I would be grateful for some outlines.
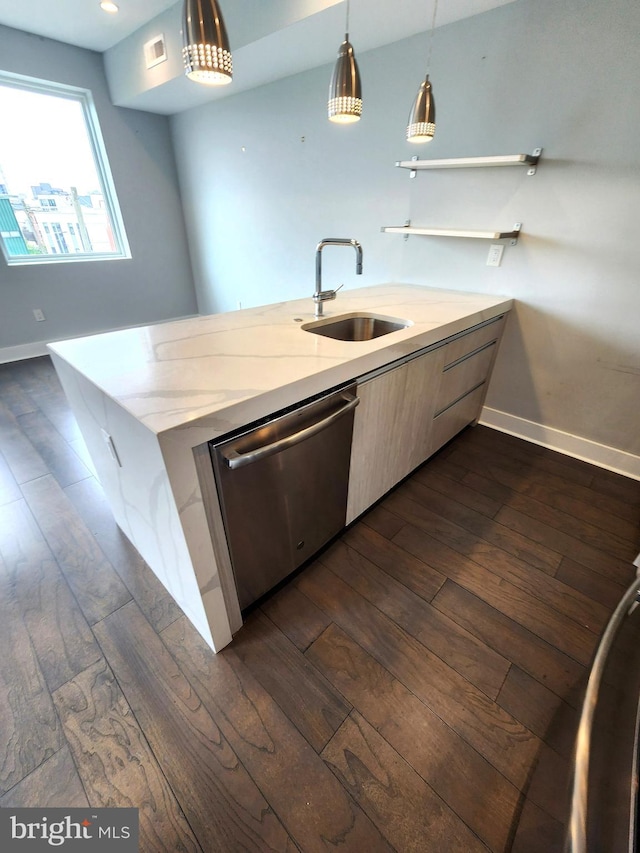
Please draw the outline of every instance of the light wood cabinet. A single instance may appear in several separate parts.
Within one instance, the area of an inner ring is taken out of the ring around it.
[[[442,371],[442,351],[438,349],[420,356],[358,384],[357,393],[361,401],[355,414],[347,514],[347,524],[362,513],[426,458],[430,442],[429,431],[434,412],[435,400],[433,390]]]
[[[444,354],[444,369],[448,369],[457,361],[477,351],[487,344],[500,341],[506,316],[502,315],[494,320],[459,335],[447,342],[443,342]]]
[[[502,316],[443,345],[443,365],[437,392],[435,409],[429,435],[429,447],[425,459],[439,449],[467,425],[476,421],[481,412],[499,345],[506,317]]]
[[[496,347],[496,343],[494,342],[454,363],[450,368],[445,367],[442,373],[436,400],[435,415],[439,414],[460,399],[467,393],[485,381],[492,365]]]
[[[479,417],[504,324],[503,316],[450,338],[395,366],[359,380],[357,390],[360,402],[355,414],[347,511],[347,524],[355,519],[467,425]]]
[[[478,418],[483,402],[486,391],[485,386],[481,385],[467,394],[454,405],[439,414],[434,418],[430,435],[431,439],[430,451],[427,457],[438,450],[459,432]]]

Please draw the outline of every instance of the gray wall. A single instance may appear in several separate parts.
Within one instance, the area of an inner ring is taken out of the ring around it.
[[[96,53],[0,26],[0,69],[87,88],[92,91],[132,254],[132,260],[103,261],[9,267],[0,257],[0,357],[38,351],[33,342],[56,340],[114,328],[142,324],[197,312],[196,302],[168,122],[168,118],[113,107],[109,100],[101,56]],[[36,324],[31,309],[42,308],[47,322]]]
[[[487,405],[514,416],[639,456],[638,403],[640,399],[640,302],[637,212],[640,208],[640,103],[635,95],[640,5],[634,0],[523,0],[437,30],[431,71],[438,108],[437,138],[428,146],[412,146],[403,139],[410,104],[425,69],[425,34],[359,56],[365,96],[365,116],[356,126],[336,127],[324,118],[331,65],[174,116],[172,125],[200,309],[209,312],[312,295],[315,243],[324,236],[358,237],[365,250],[365,275],[355,278],[351,253],[329,249],[325,256],[326,284],[350,287],[393,280],[513,296],[518,302],[496,368]],[[524,233],[516,247],[506,246],[501,268],[486,267],[487,242],[381,235],[380,227],[409,219],[415,224],[502,230],[522,220]],[[467,170],[420,173],[414,181],[393,162],[412,157],[448,157],[529,152],[541,145],[545,150],[537,176],[527,177],[525,170]]]

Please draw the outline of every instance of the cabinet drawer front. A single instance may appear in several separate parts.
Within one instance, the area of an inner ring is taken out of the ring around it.
[[[484,398],[485,388],[484,384],[469,393],[456,403],[434,418],[432,426],[430,452],[434,453],[466,426],[476,420],[479,416]]]
[[[445,368],[454,362],[488,343],[500,340],[506,317],[503,316],[495,321],[463,336],[444,346],[444,362]]]
[[[460,398],[484,381],[488,376],[496,350],[495,342],[455,363],[452,367],[444,369],[441,378],[435,411],[437,415]]]

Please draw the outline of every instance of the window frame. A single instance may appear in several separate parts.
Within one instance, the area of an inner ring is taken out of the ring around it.
[[[92,93],[89,89],[0,70],[0,85],[67,99],[79,103],[80,105],[97,175],[117,250],[113,252],[74,252],[58,254],[9,255],[4,239],[0,238],[0,247],[5,263],[9,266],[17,266],[118,260],[131,259],[131,252],[107,154]]]

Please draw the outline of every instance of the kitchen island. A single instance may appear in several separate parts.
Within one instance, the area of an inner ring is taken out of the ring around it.
[[[314,320],[311,298],[218,315],[203,316],[50,344],[51,356],[84,437],[116,521],[215,652],[227,645],[242,623],[209,456],[208,442],[314,395],[377,370],[507,312],[512,304],[509,298],[407,285],[388,284],[343,292],[325,313],[326,318],[356,311],[407,320],[411,325],[370,341],[342,341],[313,334],[300,327]]]

